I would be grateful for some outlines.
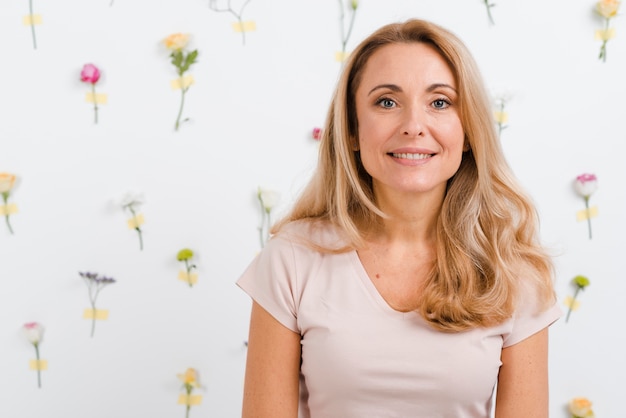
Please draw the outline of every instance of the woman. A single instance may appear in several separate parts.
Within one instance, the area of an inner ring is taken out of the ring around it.
[[[547,327],[562,314],[554,301],[551,261],[539,243],[536,214],[529,198],[520,190],[503,156],[494,127],[490,105],[474,60],[458,38],[443,28],[422,20],[384,26],[363,41],[351,54],[335,92],[324,129],[317,172],[289,214],[274,227],[272,239],[237,282],[253,299],[244,392],[243,417],[335,417],[339,418],[388,417],[490,417],[495,402],[495,417],[548,417]]]

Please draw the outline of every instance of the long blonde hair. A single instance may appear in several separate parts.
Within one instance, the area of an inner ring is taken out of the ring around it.
[[[272,232],[277,233],[287,223],[298,220],[327,221],[339,229],[348,244],[342,248],[324,248],[320,250],[333,252],[357,249],[365,243],[358,225],[377,222],[385,216],[375,203],[371,177],[364,169],[353,146],[358,136],[355,96],[365,65],[374,52],[387,44],[421,42],[433,46],[449,64],[457,81],[459,114],[469,147],[456,174],[449,180],[437,227],[436,262],[420,296],[419,312],[435,328],[446,331],[458,331],[478,326],[492,326],[511,318],[522,282],[535,285],[539,308],[547,308],[554,300],[551,259],[539,242],[537,214],[531,200],[519,186],[504,157],[493,120],[491,105],[475,61],[465,46],[454,34],[439,26],[423,20],[413,19],[405,22],[386,25],[362,41],[350,55],[335,90],[322,134],[317,171],[289,213],[275,225]]]

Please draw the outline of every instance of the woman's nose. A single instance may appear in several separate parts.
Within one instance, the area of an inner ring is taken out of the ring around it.
[[[407,108],[403,116],[402,129],[402,134],[410,137],[415,136],[419,136],[423,135],[424,131],[424,127],[425,115],[423,111],[419,109],[415,108]]]

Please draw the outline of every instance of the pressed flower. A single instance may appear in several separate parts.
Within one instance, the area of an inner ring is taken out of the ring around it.
[[[600,50],[598,58],[605,62],[607,55],[607,42],[614,37],[614,30],[610,26],[610,21],[617,16],[621,2],[618,0],[601,0],[596,3],[596,12],[604,21],[604,28],[596,31],[596,37],[603,41]]]
[[[272,211],[278,203],[280,199],[280,194],[274,190],[264,189],[259,186],[257,193],[257,198],[261,207],[261,225],[258,227],[260,238],[261,247],[263,248],[269,236],[269,230],[271,226],[271,215]]]
[[[8,201],[15,186],[17,178],[15,174],[3,172],[0,175],[0,194],[2,197],[5,220],[7,227],[10,233],[13,234],[13,229],[10,222],[10,216],[11,212]]]
[[[39,367],[41,361],[39,347],[41,342],[43,338],[44,328],[40,323],[34,322],[30,322],[23,325],[23,330],[26,338],[30,344],[32,344],[35,350],[36,356],[38,387],[41,388],[41,367]]]
[[[597,178],[595,174],[584,173],[576,177],[574,184],[574,188],[577,193],[584,199],[585,205],[585,216],[587,220],[588,225],[589,239],[592,239],[592,235],[591,220],[592,214],[590,210],[589,201],[592,194],[595,193],[598,188],[598,183]]]
[[[170,52],[170,56],[171,62],[174,66],[178,75],[177,86],[181,91],[181,100],[175,124],[175,130],[178,131],[181,123],[187,121],[188,119],[181,120],[185,100],[185,96],[191,85],[191,81],[188,81],[185,76],[191,66],[197,62],[198,50],[186,51],[190,38],[188,34],[178,33],[174,33],[164,39],[163,43]]]
[[[99,68],[93,64],[89,63],[84,65],[81,71],[80,76],[80,80],[91,85],[91,93],[94,106],[94,123],[97,124],[98,122],[98,102],[95,87],[96,83],[100,80],[101,72]]]
[[[574,308],[577,302],[577,297],[580,291],[588,287],[590,283],[589,279],[585,276],[581,275],[576,275],[572,280],[572,282],[575,286],[575,291],[573,297],[570,299],[568,299],[568,304],[569,306],[565,321],[568,322],[570,315]]]
[[[133,229],[137,232],[139,240],[140,250],[143,250],[143,232],[141,226],[143,220],[142,216],[138,214],[139,207],[144,204],[145,200],[142,194],[127,193],[121,198],[120,205],[123,210],[128,210],[132,216],[128,223]]]
[[[242,36],[242,44],[245,45],[246,38],[245,37],[245,33],[246,31],[244,27],[243,14],[245,9],[251,0],[245,0],[241,7],[240,7],[238,12],[231,6],[231,1],[229,0],[227,2],[227,7],[220,7],[217,5],[218,1],[216,0],[209,0],[209,8],[216,12],[222,13],[224,12],[229,13],[235,17],[237,21],[240,26],[241,30],[240,32]]]
[[[93,314],[92,319],[91,337],[94,337],[96,318],[96,304],[97,298],[102,289],[108,285],[115,283],[116,281],[115,279],[101,275],[97,273],[91,272],[79,272],[80,277],[83,279],[87,286],[89,299]]]
[[[199,374],[197,370],[193,368],[188,368],[185,372],[181,374],[177,374],[177,376],[182,382],[182,388],[185,390],[187,398],[186,405],[186,413],[185,417],[188,418],[191,407],[191,403],[189,399],[191,396],[194,389],[201,387],[199,380]]]
[[[190,287],[192,287],[194,282],[192,275],[193,269],[196,269],[196,265],[191,263],[191,259],[193,258],[194,254],[192,250],[188,248],[184,248],[177,253],[177,260],[184,263],[185,267],[185,272],[184,276]]]
[[[588,399],[584,397],[578,397],[571,399],[568,405],[569,412],[572,414],[572,418],[593,418],[595,417],[594,413],[592,409],[592,402]]]

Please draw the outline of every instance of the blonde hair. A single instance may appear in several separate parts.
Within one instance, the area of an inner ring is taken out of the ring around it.
[[[298,220],[326,221],[336,226],[349,244],[341,248],[317,248],[322,251],[335,252],[357,249],[365,243],[358,225],[375,223],[385,216],[375,203],[371,178],[364,169],[353,146],[358,136],[355,96],[365,65],[374,52],[387,44],[421,42],[433,46],[449,64],[457,81],[459,114],[469,148],[464,154],[459,170],[449,181],[437,225],[436,262],[424,286],[419,302],[419,313],[435,328],[446,331],[459,331],[478,326],[491,326],[509,319],[513,313],[522,282],[535,285],[538,308],[544,309],[554,302],[552,260],[539,243],[537,214],[531,200],[518,185],[504,157],[495,128],[490,101],[486,92],[476,63],[464,44],[453,34],[440,26],[421,20],[414,19],[401,23],[389,24],[379,29],[360,43],[347,61],[334,93],[321,139],[317,170],[288,215],[275,225],[272,232],[276,233],[287,223]]]

